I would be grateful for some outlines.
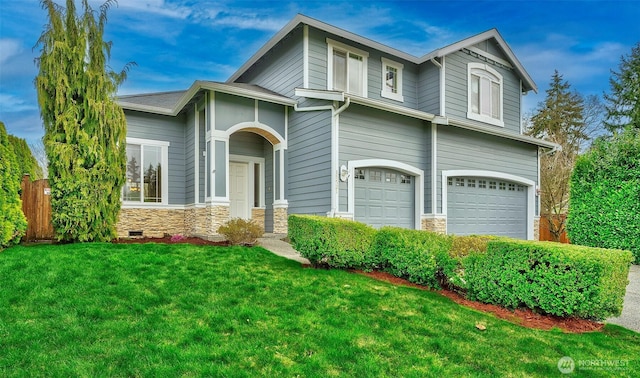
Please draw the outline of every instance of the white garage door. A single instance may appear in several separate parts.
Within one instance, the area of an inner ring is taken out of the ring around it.
[[[447,184],[447,232],[459,235],[480,234],[497,235],[523,239],[527,239],[527,187],[519,184],[497,179],[473,177],[449,177]]]
[[[387,225],[414,229],[415,225],[415,177],[398,171],[380,168],[364,168],[355,170],[355,220],[371,225],[377,228]]]

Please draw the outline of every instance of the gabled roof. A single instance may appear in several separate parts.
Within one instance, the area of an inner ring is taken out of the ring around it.
[[[261,100],[277,104],[293,106],[296,101],[256,85],[239,83],[223,83],[211,81],[195,81],[189,89],[185,91],[165,92],[119,96],[117,101],[120,106],[125,109],[165,115],[175,116],[202,90],[208,90]]]
[[[416,64],[421,64],[437,57],[441,57],[465,48],[469,48],[476,44],[485,40],[493,38],[504,52],[509,61],[523,81],[523,89],[537,91],[536,85],[505,41],[495,28],[436,50],[421,57],[417,57],[407,53],[345,30],[309,17],[301,14],[298,14],[277,33],[264,45],[246,62],[227,80],[227,84],[235,81],[279,42],[287,35],[295,29],[301,24],[305,24],[315,28],[360,44],[375,49]]]

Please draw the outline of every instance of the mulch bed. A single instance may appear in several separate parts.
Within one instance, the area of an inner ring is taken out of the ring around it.
[[[120,244],[131,244],[154,243],[179,244],[205,245],[216,246],[229,246],[229,242],[225,240],[226,241],[211,241],[200,238],[194,237],[183,237],[178,239],[172,240],[172,236],[167,236],[160,238],[147,237],[133,238],[124,238],[114,239],[111,243]]]
[[[466,299],[458,293],[448,290],[438,290],[437,292],[459,304],[480,311],[493,314],[497,317],[528,328],[547,330],[557,328],[570,333],[579,333],[599,331],[604,327],[603,323],[577,318],[565,318],[549,315],[542,315],[534,312],[530,309],[522,309],[510,310],[496,305],[477,302]],[[183,244],[220,246],[229,246],[228,241],[211,241],[195,237],[185,237],[178,240],[171,240],[170,236],[160,238],[152,238],[148,237],[115,239],[112,243],[121,244],[150,243]],[[396,277],[388,273],[379,271],[367,272],[355,270],[353,272],[396,285],[410,286],[424,290],[432,290],[424,286],[412,283],[404,279]]]
[[[604,327],[603,323],[577,318],[565,318],[549,315],[542,315],[534,312],[530,309],[517,309],[513,311],[496,305],[477,302],[466,299],[459,294],[455,292],[447,290],[437,290],[438,293],[449,298],[457,303],[470,308],[484,312],[491,313],[500,318],[525,327],[530,328],[546,330],[557,328],[569,333],[580,333],[600,331]],[[355,273],[364,275],[379,280],[385,281],[393,284],[413,287],[425,290],[432,290],[424,286],[412,283],[404,279],[396,277],[388,273],[375,271],[371,272],[356,271]]]

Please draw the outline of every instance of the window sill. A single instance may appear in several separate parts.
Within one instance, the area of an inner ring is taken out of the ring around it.
[[[404,99],[402,95],[401,94],[397,94],[384,91],[381,91],[381,97],[393,100],[400,102],[404,102]]]
[[[481,115],[475,113],[469,112],[467,112],[467,118],[473,120],[493,125],[495,126],[504,127],[504,122],[501,120],[487,116]]]

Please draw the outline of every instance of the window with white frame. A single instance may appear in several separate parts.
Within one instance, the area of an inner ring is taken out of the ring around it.
[[[476,63],[468,63],[468,109],[467,118],[487,123],[498,126],[504,126],[503,117],[503,78],[497,71],[486,64]]]
[[[382,84],[381,97],[387,98],[402,102],[403,102],[402,79],[403,65],[399,63],[390,60],[383,57],[381,58],[382,66]]]
[[[127,156],[126,173],[126,180],[122,190],[122,200],[126,202],[151,203],[156,203],[167,204],[167,189],[168,177],[167,173],[168,159],[168,150],[169,142],[158,141],[133,138],[127,138],[127,143],[126,152]]]
[[[367,63],[368,53],[327,38],[328,48],[328,90],[341,91],[363,97],[367,97]]]

